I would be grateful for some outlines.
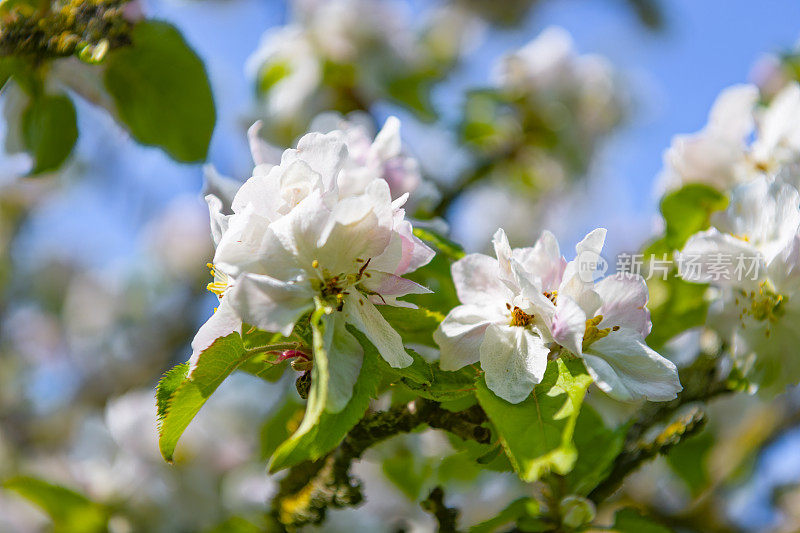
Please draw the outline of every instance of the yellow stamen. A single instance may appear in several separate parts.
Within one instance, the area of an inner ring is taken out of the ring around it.
[[[528,327],[533,321],[534,315],[529,315],[524,312],[518,307],[514,307],[511,311],[511,317],[510,326]]]

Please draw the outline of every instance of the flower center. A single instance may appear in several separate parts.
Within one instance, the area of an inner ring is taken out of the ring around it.
[[[372,258],[365,260],[359,258],[355,261],[363,264],[356,273],[346,274],[343,273],[332,275],[330,271],[324,268],[320,269],[320,264],[318,260],[313,260],[311,266],[315,270],[320,274],[320,278],[311,278],[312,288],[316,291],[318,291],[323,301],[330,306],[338,311],[343,309],[344,301],[344,297],[349,294],[347,288],[356,286],[365,277],[370,277],[370,274],[366,270]],[[362,288],[358,289],[368,294],[377,294]]]
[[[758,291],[742,292],[743,297],[747,300],[742,306],[742,310],[740,314],[740,319],[749,316],[758,321],[763,321],[776,322],[785,312],[784,306],[788,299],[784,296],[777,293],[767,286],[767,282],[765,281],[759,285]],[[735,303],[740,304],[739,298],[737,298]]]
[[[534,315],[529,315],[524,312],[518,307],[514,306],[513,309],[510,304],[505,304],[511,313],[510,326],[527,327],[533,323]]]
[[[593,318],[586,320],[586,329],[584,335],[582,346],[582,349],[585,350],[594,342],[607,336],[613,331],[618,331],[621,326],[615,326],[604,328],[598,328],[598,325],[603,321],[603,315],[598,315]]]

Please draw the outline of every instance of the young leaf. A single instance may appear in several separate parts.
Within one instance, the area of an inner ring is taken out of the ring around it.
[[[727,196],[707,185],[696,183],[686,185],[681,188],[666,195],[661,202],[661,211],[665,221],[665,240],[668,247],[672,250],[681,248],[692,234],[708,228],[711,214],[726,207],[728,202]]]
[[[462,247],[455,242],[445,237],[440,235],[433,231],[417,227],[413,231],[414,235],[436,249],[438,255],[443,255],[452,261],[460,259],[464,257],[465,253]]]
[[[607,476],[615,459],[622,449],[627,426],[623,425],[614,430],[608,429],[599,415],[590,405],[584,405],[578,416],[574,436],[574,442],[578,455],[577,460],[573,468],[566,477],[570,493],[585,496]]]
[[[319,459],[338,445],[354,425],[362,418],[368,407],[371,399],[377,397],[379,385],[383,374],[381,370],[383,361],[372,344],[358,330],[347,328],[356,337],[364,349],[364,360],[350,400],[343,410],[337,413],[324,412],[325,391],[315,383],[321,374],[314,374],[320,365],[319,352],[327,365],[327,356],[322,345],[322,332],[312,315],[312,325],[314,329],[314,366],[312,372],[312,389],[302,423],[292,437],[280,445],[273,455],[269,465],[269,471],[273,472],[290,467],[303,461]],[[327,367],[324,371],[325,388],[327,388]],[[316,393],[320,401],[315,398],[312,405],[312,396]]]
[[[54,526],[53,532],[72,533],[97,533],[105,531],[108,517],[107,510],[101,505],[91,501],[85,496],[68,488],[50,483],[33,477],[20,476],[9,479],[3,483],[4,487],[17,493],[39,507],[53,520]]]
[[[436,362],[430,365],[430,378],[426,384],[407,378],[402,379],[403,384],[420,396],[429,399],[439,402],[445,402],[459,399],[475,392],[476,369],[469,365],[457,371],[444,371],[439,369],[439,364]]]
[[[175,160],[189,162],[205,160],[215,123],[215,108],[212,94],[203,63],[187,44],[177,29],[165,22],[142,21],[133,28],[131,46],[121,47],[108,53],[104,78],[104,83],[116,106],[117,114],[136,140],[143,144],[160,146]]]
[[[648,288],[650,292],[650,302],[648,306],[650,310],[653,325],[653,329],[647,339],[648,344],[657,350],[673,337],[688,329],[703,325],[706,319],[708,308],[708,303],[705,298],[708,285],[686,282],[671,272],[665,281],[655,276],[648,280]]]
[[[512,404],[495,395],[487,386],[483,377],[477,381],[477,396],[480,404],[495,427],[505,452],[521,479],[530,483],[551,470],[563,475],[568,473],[574,465],[577,455],[572,439],[577,418],[587,389],[592,381],[580,360],[566,361],[560,359],[549,362],[544,377],[526,400],[518,404]]]
[[[75,108],[71,100],[65,95],[38,94],[32,98],[23,113],[21,119],[22,136],[26,151],[30,153],[34,161],[34,166],[31,173],[36,174],[57,169],[69,156],[78,138],[77,120]]]
[[[639,513],[636,509],[630,508],[625,508],[616,512],[614,523],[612,530],[618,533],[672,533],[672,530],[664,526],[653,521],[649,518]]]
[[[289,438],[299,425],[302,419],[303,413],[303,405],[290,396],[288,396],[285,402],[272,412],[262,426],[260,442],[261,444],[261,456],[262,460],[268,460],[282,442]]]
[[[384,305],[376,306],[383,316],[401,336],[404,342],[434,347],[438,346],[433,340],[433,333],[444,318],[444,314],[423,308],[414,309]]]
[[[165,374],[158,386],[157,392],[158,408],[160,417],[159,430],[159,446],[165,461],[172,462],[174,451],[180,437],[206,401],[222,382],[248,358],[246,354],[239,333],[233,333],[225,337],[219,338],[200,354],[194,371],[184,377],[181,382],[177,383],[178,377],[187,370],[186,364],[180,365]]]

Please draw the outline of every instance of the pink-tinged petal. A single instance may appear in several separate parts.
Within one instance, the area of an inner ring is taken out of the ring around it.
[[[634,401],[646,398],[652,401],[666,401],[674,399],[682,389],[676,365],[647,346],[639,333],[631,329],[623,328],[592,343],[587,349],[583,356],[587,369],[599,388],[614,398],[623,401]]]
[[[324,316],[323,321],[325,329],[323,337],[327,353],[329,374],[328,391],[325,407],[326,411],[337,414],[345,408],[352,396],[352,391],[361,370],[363,359],[363,348],[356,338],[346,330],[344,318],[340,312],[335,314]]]
[[[435,253],[430,247],[417,237],[413,235],[413,228],[410,222],[403,221],[399,223],[395,222],[395,230],[401,239],[402,247],[402,253],[401,258],[394,274],[401,275],[412,272],[425,265],[433,259]]]
[[[207,349],[216,340],[235,332],[242,333],[242,320],[224,298],[214,313],[200,328],[191,342],[192,354],[189,361],[190,373],[193,371],[197,363],[200,353]]]
[[[434,333],[434,340],[439,346],[441,351],[440,366],[443,370],[453,371],[470,364],[478,362],[480,357],[480,348],[486,328],[492,323],[501,322],[507,322],[506,317],[497,309],[487,306],[462,305],[451,310]]]
[[[765,275],[766,271],[763,258],[754,247],[747,242],[736,238],[730,235],[720,233],[715,227],[691,236],[680,253],[675,254],[675,259],[679,267],[679,274],[684,280],[700,283],[712,283],[716,285],[738,287],[749,289],[756,288]],[[736,271],[740,264],[740,259],[745,267],[753,265],[757,272],[757,277],[744,275],[744,271]]]
[[[554,235],[548,231],[544,231],[533,247],[527,248],[520,248],[512,250],[512,257],[532,276],[539,279],[543,290],[550,292],[558,288],[564,273],[567,263],[566,259],[561,255],[558,243]]]
[[[413,363],[413,359],[405,351],[401,337],[383,317],[373,304],[365,297],[359,293],[355,294],[351,293],[344,300],[344,310],[348,322],[352,324],[365,335],[376,348],[380,354],[393,368],[405,368]]]
[[[650,313],[646,306],[648,301],[648,289],[645,281],[642,276],[629,273],[620,273],[605,278],[596,284],[595,288],[603,302],[597,313],[604,317],[598,327],[602,328],[618,326],[636,330],[644,337],[649,334],[652,326],[650,319]]]
[[[583,338],[585,333],[587,316],[581,308],[571,297],[559,295],[551,329],[551,333],[554,340],[574,354],[579,355],[582,353],[582,348]]]
[[[367,270],[368,277],[363,278],[361,285],[370,290],[384,296],[401,296],[409,294],[425,294],[433,292],[422,285],[420,285],[413,281],[391,274],[377,271]]]
[[[232,287],[230,287],[223,297],[245,322],[268,332],[278,332],[285,336],[290,335],[297,320],[306,312],[313,308],[313,291],[308,281],[286,282],[265,275],[245,274],[236,278]]]
[[[486,384],[496,395],[511,403],[520,403],[528,397],[536,384],[540,383],[546,369],[549,349],[542,339],[525,328],[493,324],[487,328],[480,350],[480,364],[485,373]]]
[[[486,255],[474,253],[467,255],[454,263],[451,268],[452,276],[459,299],[463,304],[474,305],[503,305],[510,302],[513,297],[512,293],[500,279],[500,271],[496,260]]]
[[[512,268],[511,261],[513,253],[504,230],[500,227],[493,236],[493,244],[497,261],[500,280],[506,284],[512,292],[518,292],[519,290]]]

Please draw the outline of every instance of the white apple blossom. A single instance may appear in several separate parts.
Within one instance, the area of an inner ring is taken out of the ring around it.
[[[605,237],[605,229],[597,229],[586,236],[576,247],[577,257],[569,262],[561,255],[557,241],[551,233],[545,231],[532,248],[511,249],[503,231],[499,229],[494,239],[496,259],[480,254],[470,254],[453,264],[452,273],[461,304],[450,312],[433,336],[441,349],[441,367],[446,370],[454,370],[479,361],[489,388],[499,396],[514,404],[523,401],[542,378],[549,358],[569,353],[582,357],[595,383],[612,397],[627,401],[639,399],[666,400],[674,398],[681,388],[675,366],[647,346],[644,340],[651,326],[647,308],[647,287],[640,276],[612,276],[595,283],[592,268],[598,262]]]
[[[495,68],[495,78],[499,86],[513,95],[536,99],[544,104],[552,101],[563,102],[574,115],[576,129],[587,139],[604,133],[618,121],[621,114],[621,104],[619,100],[619,89],[612,66],[604,57],[592,54],[580,55],[576,52],[572,36],[562,27],[551,26],[542,31],[537,37],[518,50],[502,57]]]
[[[712,107],[706,127],[697,133],[675,136],[670,147],[665,153],[661,181],[665,190],[672,190],[689,183],[704,183],[721,190],[764,177],[797,185],[798,165],[800,161],[800,123],[797,119],[800,114],[800,85],[794,82],[787,85],[764,107],[758,107],[759,91],[754,85],[739,85],[731,87],[722,92]]]
[[[688,281],[709,283],[719,288],[719,305],[712,309],[711,322],[722,325],[723,332],[734,345],[735,354],[742,359],[755,353],[756,380],[768,389],[779,391],[786,385],[800,382],[800,362],[788,355],[800,340],[795,328],[800,316],[797,293],[800,288],[800,193],[790,185],[763,177],[735,188],[727,211],[713,215],[711,228],[693,235],[676,258],[679,262],[681,276]]]
[[[352,159],[342,130],[327,134],[312,133],[301,138],[296,149],[284,151],[279,165],[258,164],[252,177],[238,190],[231,203],[231,214],[223,214],[224,203],[213,195],[208,198],[212,213],[212,230],[217,246],[214,261],[215,282],[208,287],[220,296],[220,307],[199,332],[193,344],[194,357],[217,337],[241,330],[242,322],[289,337],[298,318],[321,304],[327,309],[325,343],[337,346],[329,353],[331,375],[327,408],[334,412],[346,406],[361,365],[362,348],[344,327],[347,322],[363,332],[392,366],[403,367],[412,363],[398,335],[375,308],[375,304],[410,306],[396,298],[428,290],[401,277],[428,262],[434,253],[412,234],[411,224],[405,220],[403,207],[407,194],[392,202],[388,184],[377,172],[358,172],[358,162]],[[257,163],[261,156],[254,152]]]
[[[348,158],[337,180],[341,195],[360,194],[373,179],[384,179],[389,185],[392,198],[398,198],[407,192],[411,201],[417,202],[423,197],[435,196],[436,192],[431,183],[423,182],[417,160],[404,152],[400,131],[401,124],[397,117],[391,116],[386,120],[381,130],[375,133],[372,120],[366,113],[356,112],[351,113],[345,118],[333,111],[316,116],[310,126],[308,131],[324,134],[339,132],[348,150]],[[263,140],[260,136],[261,122],[257,122],[248,132],[254,160],[257,167],[255,174],[265,174],[274,166],[280,164],[282,154],[281,150]]]

